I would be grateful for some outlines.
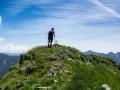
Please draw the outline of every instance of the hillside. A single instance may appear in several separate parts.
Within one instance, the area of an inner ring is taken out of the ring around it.
[[[92,55],[86,55],[75,49],[70,47],[59,45],[55,45],[51,48],[47,48],[47,46],[42,46],[34,48],[26,53],[22,56],[20,61],[18,65],[13,66],[7,74],[1,78],[0,83],[0,90],[103,90],[102,86],[106,86],[108,85],[111,89],[112,90],[120,90],[120,65],[119,65],[111,59],[103,57]]]
[[[9,55],[1,53],[0,54],[0,76],[1,76],[8,72],[11,66],[12,66],[19,62],[19,55],[16,55],[12,56],[14,55]]]

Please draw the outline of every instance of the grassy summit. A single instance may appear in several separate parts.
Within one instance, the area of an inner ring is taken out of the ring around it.
[[[51,48],[47,48],[46,46],[36,47],[24,54],[22,58],[18,64],[12,67],[8,73],[0,79],[0,90],[103,90],[101,85],[107,84],[111,89],[112,90],[120,90],[120,66],[117,64],[112,60],[108,58],[91,55],[86,55],[75,49],[70,47],[59,45],[55,45]]]

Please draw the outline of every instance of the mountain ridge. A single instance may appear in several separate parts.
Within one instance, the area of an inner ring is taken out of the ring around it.
[[[19,63],[12,67],[11,68],[9,72],[4,76],[1,78],[0,83],[0,89],[5,90],[53,90],[103,90],[102,87],[103,86],[107,84],[111,89],[116,90],[120,90],[120,81],[119,83],[120,75],[120,65],[116,63],[116,62],[109,58],[102,57],[94,55],[87,55],[74,48],[67,46],[60,45],[56,44],[51,48],[46,47],[48,46],[42,46],[36,47],[26,53],[22,55],[21,56]]]
[[[111,58],[117,62],[118,63],[120,63],[120,52],[114,53],[115,52],[102,53],[97,52],[90,50],[89,50],[85,52],[86,54],[91,55],[95,55],[107,57]]]

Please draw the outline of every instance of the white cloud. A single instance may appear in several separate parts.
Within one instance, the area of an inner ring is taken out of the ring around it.
[[[31,48],[33,48],[28,46],[23,45],[19,45],[11,44],[3,44],[5,45],[1,44],[0,47],[1,45],[0,50],[0,52],[4,52],[17,53],[23,53],[27,51]]]
[[[107,6],[106,6],[98,0],[91,0],[94,4],[103,9],[109,13],[110,13],[115,17],[120,18],[120,14],[111,8]]]

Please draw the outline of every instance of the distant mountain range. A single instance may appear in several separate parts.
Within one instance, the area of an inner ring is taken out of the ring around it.
[[[0,76],[5,74],[10,68],[12,66],[19,62],[19,55],[17,54],[11,54],[13,53],[9,54],[6,54],[0,53]]]
[[[22,53],[3,53],[10,56],[18,56]]]
[[[89,50],[90,51],[84,52],[87,54],[91,55],[95,55],[107,57],[111,58],[117,62],[118,63],[120,63],[120,52],[115,53],[111,52],[107,53],[108,54],[102,53],[100,53]]]

